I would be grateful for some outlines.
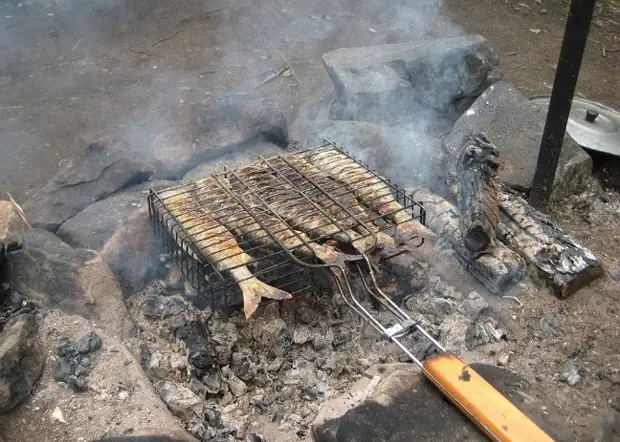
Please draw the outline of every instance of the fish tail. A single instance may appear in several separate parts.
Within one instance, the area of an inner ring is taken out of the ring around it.
[[[345,262],[356,261],[362,259],[362,257],[358,255],[347,254],[337,251],[330,247],[316,244],[310,244],[316,256],[324,263],[330,265],[337,265],[345,268]]]
[[[421,238],[433,241],[437,239],[437,235],[431,230],[415,220],[412,219],[404,223],[397,225],[394,239],[397,245],[402,244],[416,237],[421,237]]]
[[[239,284],[243,293],[244,305],[244,310],[246,319],[249,319],[256,310],[262,298],[267,298],[279,300],[289,299],[293,296],[284,290],[278,289],[263,282],[254,277]]]

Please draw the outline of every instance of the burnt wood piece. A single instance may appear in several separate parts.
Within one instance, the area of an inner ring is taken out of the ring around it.
[[[577,243],[546,216],[530,205],[522,198],[504,186],[500,186],[498,197],[501,210],[500,214],[501,218],[497,234],[499,240],[523,257],[536,271],[536,276],[544,280],[558,297],[565,298],[569,296],[580,288],[601,276],[603,272],[602,266],[595,256],[587,249]]]
[[[472,253],[465,247],[459,225],[459,213],[456,207],[442,198],[424,189],[415,189],[410,193],[414,200],[423,203],[426,210],[426,225],[438,235],[448,241],[454,249],[463,265],[491,292],[498,295],[503,294],[521,281],[526,267],[525,261],[517,254],[500,242],[494,244],[481,253]]]
[[[467,138],[458,160],[457,167],[458,182],[459,186],[458,201],[460,216],[460,227],[465,247],[472,253],[480,252],[491,246],[495,241],[495,233],[499,220],[499,211],[497,197],[497,183],[496,179],[498,167],[496,160],[498,153],[496,147],[491,143],[486,135],[481,133],[476,133]]]

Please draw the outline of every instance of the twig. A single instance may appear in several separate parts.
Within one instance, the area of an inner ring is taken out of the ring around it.
[[[172,34],[157,41],[152,44],[152,46],[154,46],[162,42],[172,38],[179,32],[179,31],[178,27]]]
[[[147,50],[138,50],[129,48],[130,52],[142,55],[148,56],[152,56],[153,54],[153,53]]]
[[[605,58],[606,56],[606,50],[604,46],[602,46],[601,49],[602,57]]]
[[[269,75],[253,89],[256,89],[265,84],[273,80],[281,75],[288,69],[290,69],[290,65],[287,65],[282,68],[276,72]]]
[[[31,225],[26,218],[23,210],[19,204],[15,201],[8,191],[7,194],[9,198],[17,213],[27,226],[29,228],[31,228]]]
[[[297,74],[293,68],[290,62],[284,54],[277,49],[275,47],[271,42],[269,39],[268,41],[273,50],[278,53],[283,60],[287,63],[288,67],[291,71],[297,82],[305,89],[305,85],[302,83]]]
[[[12,106],[0,107],[0,110],[5,110],[16,109],[20,109],[26,107],[22,105],[23,106]]]
[[[516,297],[514,296],[503,296],[503,298],[510,299],[511,299],[517,302],[521,308],[524,304]]]

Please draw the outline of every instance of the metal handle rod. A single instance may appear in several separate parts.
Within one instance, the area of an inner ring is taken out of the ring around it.
[[[565,134],[568,119],[577,82],[596,0],[572,0],[567,21],[548,110],[529,201],[535,208],[544,209],[548,205],[552,191],[557,167]]]

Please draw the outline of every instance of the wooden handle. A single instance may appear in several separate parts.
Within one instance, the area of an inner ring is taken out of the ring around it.
[[[425,374],[429,380],[475,424],[492,440],[504,442],[554,442],[551,438],[498,391],[463,361],[452,353],[443,353],[424,362]]]

